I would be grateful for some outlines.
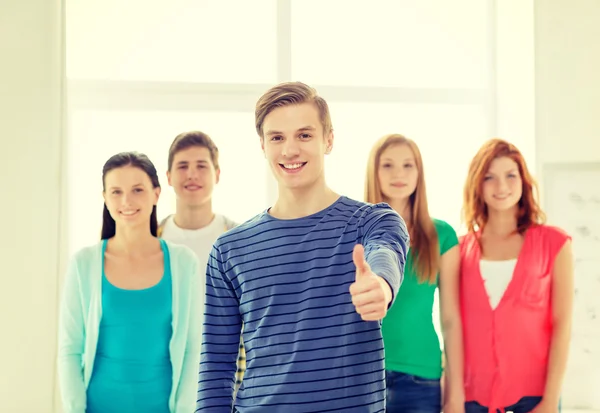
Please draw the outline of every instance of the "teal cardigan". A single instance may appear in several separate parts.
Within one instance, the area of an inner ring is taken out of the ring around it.
[[[58,348],[58,374],[64,413],[84,413],[86,409],[86,390],[90,380],[93,368],[101,316],[102,242],[77,252],[71,260],[65,277],[59,317]],[[201,337],[201,326],[199,322],[203,310],[204,298],[199,295],[199,283],[198,260],[195,254],[187,247],[166,242],[171,257],[172,289],[173,293],[172,316],[173,334],[169,345],[173,376],[169,405],[170,413],[189,413],[195,411],[199,368]]]

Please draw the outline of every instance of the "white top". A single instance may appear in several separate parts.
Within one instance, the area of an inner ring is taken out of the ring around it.
[[[509,284],[512,279],[517,260],[516,257],[515,259],[498,261],[480,260],[480,271],[489,299],[492,309],[496,308],[503,296]]]
[[[177,244],[181,244],[187,246],[195,252],[199,260],[199,270],[203,276],[202,279],[204,282],[208,258],[213,245],[219,236],[235,225],[230,220],[219,214],[215,214],[215,216],[211,223],[202,228],[193,230],[179,228],[174,221],[174,215],[167,217],[164,222],[164,226],[160,237]]]
[[[201,298],[200,304],[200,308],[204,309],[206,289],[206,276],[208,259],[214,243],[219,236],[235,225],[230,219],[216,213],[210,224],[202,228],[196,229],[184,229],[177,226],[174,221],[174,215],[168,216],[161,224],[163,227],[160,237],[173,243],[184,245],[191,249],[196,254],[199,263],[198,270],[199,274],[198,293]],[[203,323],[203,316],[201,316],[201,326]]]

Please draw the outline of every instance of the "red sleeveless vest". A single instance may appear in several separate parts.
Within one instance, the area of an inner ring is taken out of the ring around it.
[[[490,412],[512,405],[525,396],[542,396],[544,392],[552,331],[552,311],[551,302],[552,272],[555,258],[564,244],[570,237],[561,230],[554,227],[539,225],[526,230],[523,244],[510,283],[496,309],[491,308],[480,270],[481,252],[477,233],[469,233],[460,239],[461,266],[460,271],[460,297],[465,353],[464,380],[466,401],[475,401],[490,408]]]

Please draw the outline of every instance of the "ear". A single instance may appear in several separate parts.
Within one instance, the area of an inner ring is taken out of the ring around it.
[[[102,191],[102,195],[105,205],[106,203],[106,192],[104,191]]]
[[[325,154],[330,154],[333,148],[334,138],[334,134],[332,129],[325,137],[325,143],[326,145]]]
[[[220,168],[217,168],[215,171],[215,184],[218,184],[220,179]]]
[[[264,137],[260,137],[261,149],[265,158],[266,158],[265,148],[265,144]]]
[[[170,170],[166,172],[166,174],[169,186],[172,186],[171,179],[171,175]]]
[[[154,205],[157,205],[159,198],[159,197],[161,193],[161,188],[159,187],[155,188],[154,189],[155,196]]]

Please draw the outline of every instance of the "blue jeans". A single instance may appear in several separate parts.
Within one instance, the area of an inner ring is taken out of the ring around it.
[[[516,413],[527,413],[534,409],[538,405],[542,398],[538,396],[527,396],[520,399],[516,404],[509,406],[504,407],[506,412],[510,411]],[[475,401],[470,401],[465,403],[465,413],[488,413],[488,407],[483,406]]]
[[[441,403],[441,390],[440,379],[428,379],[416,376],[393,371],[386,370],[386,413],[440,413],[442,408]]]

